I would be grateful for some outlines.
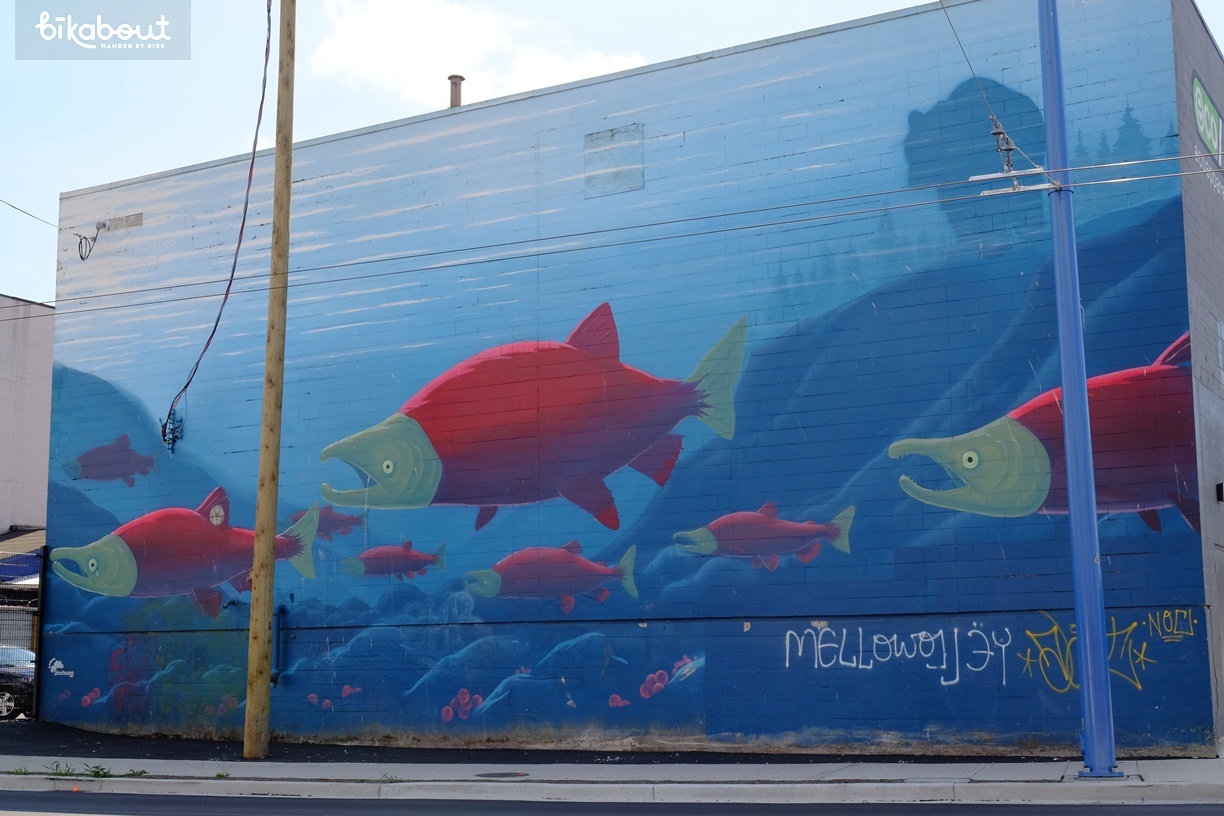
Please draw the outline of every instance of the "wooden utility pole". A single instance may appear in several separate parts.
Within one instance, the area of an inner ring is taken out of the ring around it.
[[[290,220],[296,0],[281,0],[272,242],[260,453],[253,566],[250,574],[251,590],[244,752],[245,759],[266,758],[269,744],[273,587],[279,475]]]

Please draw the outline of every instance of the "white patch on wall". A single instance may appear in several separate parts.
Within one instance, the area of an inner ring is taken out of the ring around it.
[[[1219,335],[1219,355],[1218,359],[1220,364],[1220,379],[1224,379],[1224,322],[1215,324],[1215,330]]]
[[[585,134],[584,143],[585,197],[591,198],[642,189],[644,185],[644,124],[637,123],[618,128]]]
[[[137,213],[129,215],[110,218],[105,223],[105,229],[108,233],[143,225],[143,213]]]

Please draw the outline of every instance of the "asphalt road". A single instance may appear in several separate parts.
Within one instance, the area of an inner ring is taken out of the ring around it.
[[[1224,805],[1120,805],[1098,806],[904,804],[770,805],[719,804],[564,803],[415,800],[370,800],[306,799],[279,797],[215,797],[73,793],[65,792],[6,792],[0,807],[0,816],[35,814],[86,814],[110,816],[162,816],[169,813],[183,816],[350,816],[359,810],[362,816],[533,816],[999,816],[1224,816]]]

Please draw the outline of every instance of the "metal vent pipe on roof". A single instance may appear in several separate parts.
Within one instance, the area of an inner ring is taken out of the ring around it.
[[[452,108],[461,106],[461,85],[465,78],[457,74],[453,74],[448,77],[450,84],[450,106]]]

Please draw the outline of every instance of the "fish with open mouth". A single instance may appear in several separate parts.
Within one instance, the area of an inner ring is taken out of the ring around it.
[[[1175,506],[1196,533],[1200,527],[1190,351],[1189,332],[1176,340],[1149,365],[1094,376],[1087,381],[1098,513],[1136,513],[1154,531],[1162,529],[1157,510]],[[957,486],[939,491],[918,484],[906,474],[899,477],[900,488],[916,500],[938,507],[996,517],[1020,517],[1039,511],[1061,515],[1068,512],[1061,387],[1041,394],[997,420],[969,433],[947,438],[899,440],[887,450],[892,458],[922,454],[940,465]]]

